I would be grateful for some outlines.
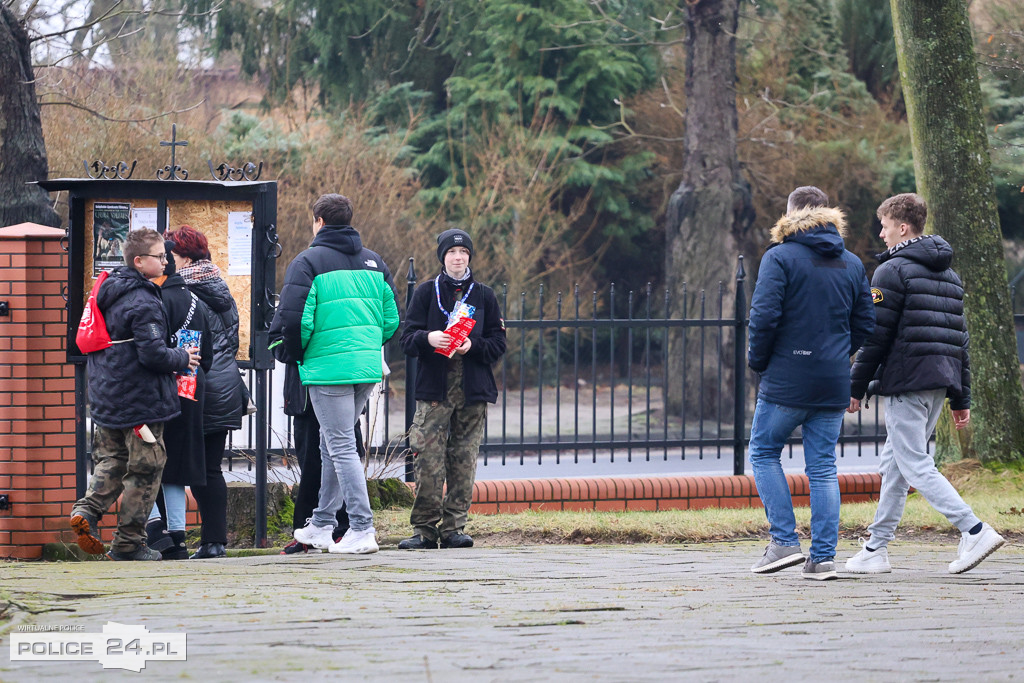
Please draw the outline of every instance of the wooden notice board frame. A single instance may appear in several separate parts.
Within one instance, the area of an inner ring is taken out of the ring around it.
[[[255,405],[255,545],[266,547],[266,503],[268,426],[268,371],[274,367],[274,359],[267,346],[276,297],[275,262],[281,253],[276,231],[277,185],[275,181],[223,181],[92,179],[49,179],[38,184],[48,192],[67,192],[69,206],[67,308],[67,362],[75,364],[75,414],[76,486],[78,498],[85,494],[89,465],[86,448],[86,358],[75,344],[75,333],[98,266],[110,267],[117,264],[121,239],[133,225],[147,228],[154,219],[159,233],[187,224],[203,232],[208,238],[212,259],[221,269],[236,302],[240,317],[239,366],[254,370],[251,395]],[[247,219],[251,219],[251,229],[246,230]],[[99,237],[96,222],[102,225]]]
[[[268,349],[268,332],[274,308],[275,278],[275,261],[280,252],[276,231],[277,185],[275,181],[221,181],[58,179],[38,183],[48,191],[67,191],[69,205],[67,361],[84,364],[85,358],[75,343],[75,334],[86,299],[98,272],[120,263],[119,241],[128,230],[137,227],[152,227],[162,234],[186,224],[204,233],[208,239],[212,261],[217,264],[237,304],[240,321],[238,362],[242,368],[273,369],[273,359]],[[244,225],[247,212],[252,219],[248,248],[239,241],[245,237]]]

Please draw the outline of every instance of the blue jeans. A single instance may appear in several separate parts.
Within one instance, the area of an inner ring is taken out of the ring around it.
[[[781,452],[787,439],[798,426],[802,427],[805,467],[810,487],[811,519],[811,561],[818,562],[834,559],[838,537],[840,498],[835,459],[835,449],[842,425],[844,409],[813,409],[789,407],[765,401],[758,398],[751,430],[749,453],[755,482],[769,522],[772,541],[783,546],[799,546],[791,495],[781,464]]]
[[[184,531],[186,527],[186,518],[187,498],[184,486],[168,484],[162,484],[162,488],[167,516],[166,527],[168,531]],[[150,516],[150,520],[162,518],[158,507],[155,503]]]
[[[308,385],[309,396],[320,425],[322,473],[318,507],[313,512],[312,521],[317,526],[334,528],[337,524],[336,514],[344,502],[348,513],[351,530],[364,532],[373,526],[373,517],[368,496],[363,466],[358,456],[355,439],[355,423],[373,387],[372,383],[349,385]]]

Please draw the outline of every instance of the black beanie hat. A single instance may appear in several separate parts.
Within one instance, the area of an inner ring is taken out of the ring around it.
[[[164,271],[164,275],[167,276],[174,275],[176,271],[176,266],[172,250],[176,247],[176,243],[172,240],[165,240],[164,243],[167,260]]]
[[[438,245],[437,256],[442,265],[444,264],[444,257],[448,250],[456,246],[461,246],[466,248],[469,252],[471,261],[474,251],[472,240],[468,234],[464,231],[459,229],[450,229],[441,233],[437,238]]]

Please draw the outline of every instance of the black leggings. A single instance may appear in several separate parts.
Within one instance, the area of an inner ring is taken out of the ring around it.
[[[202,523],[201,543],[227,543],[226,515],[227,511],[226,485],[222,471],[222,463],[228,432],[225,430],[204,435],[206,475],[206,485],[202,487],[192,487],[192,493],[197,502]]]

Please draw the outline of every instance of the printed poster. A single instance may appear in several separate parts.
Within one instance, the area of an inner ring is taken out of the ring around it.
[[[124,265],[123,256],[123,245],[129,231],[131,206],[129,203],[102,203],[96,202],[93,208],[93,277],[97,276],[100,272]]]

